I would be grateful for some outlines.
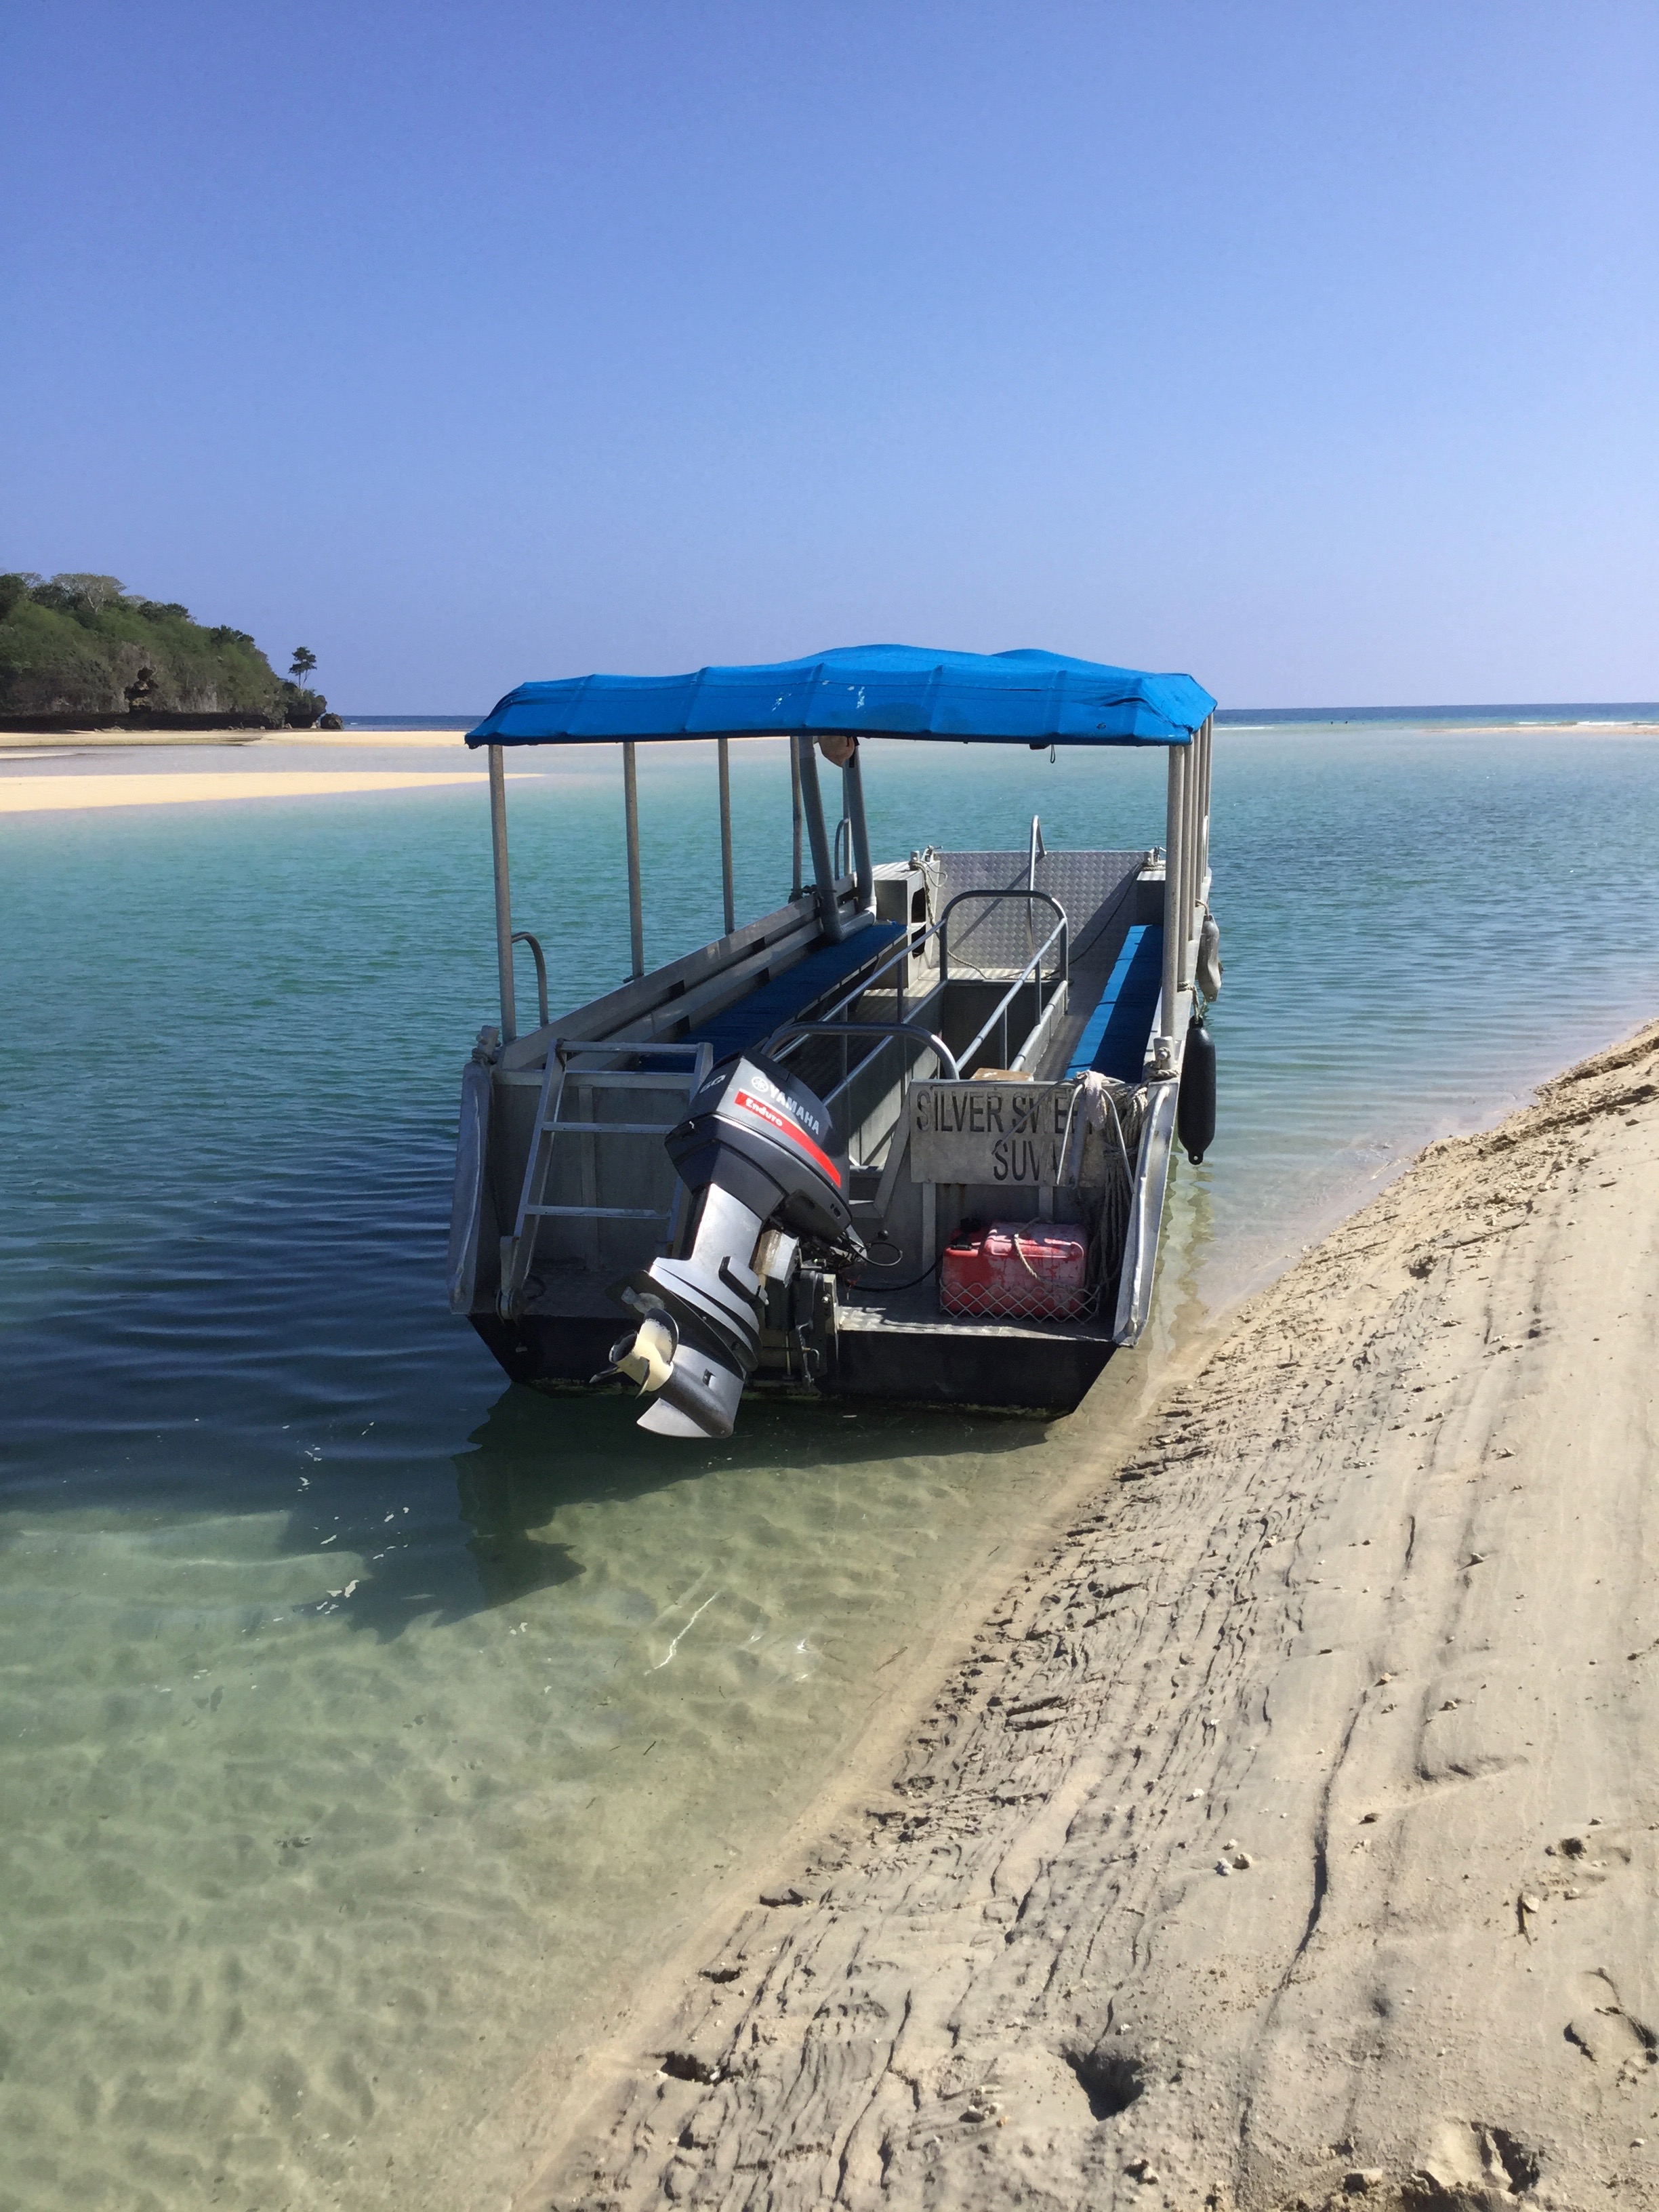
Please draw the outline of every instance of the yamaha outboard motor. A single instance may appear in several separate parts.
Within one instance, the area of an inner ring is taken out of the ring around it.
[[[659,1257],[616,1294],[642,1317],[636,1333],[613,1347],[611,1372],[635,1381],[653,1401],[638,1425],[659,1434],[719,1437],[730,1435],[745,1380],[757,1364],[768,1282],[787,1284],[805,1243],[830,1270],[855,1266],[866,1256],[843,1196],[842,1173],[830,1156],[830,1117],[821,1102],[781,1066],[757,1053],[723,1065],[690,1100],[688,1119],[668,1133],[665,1148],[698,1206],[691,1249],[685,1259]]]

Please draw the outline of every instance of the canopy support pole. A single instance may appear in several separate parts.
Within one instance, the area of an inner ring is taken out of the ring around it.
[[[842,770],[844,808],[851,824],[851,842],[860,912],[874,911],[873,872],[862,782],[860,747],[856,744]]]
[[[733,852],[731,811],[729,739],[721,736],[717,742],[724,922],[726,933],[730,936],[735,930]]]
[[[628,884],[629,907],[631,975],[637,979],[645,974],[637,793],[636,743],[625,739],[623,747]]]
[[[791,900],[799,899],[803,890],[802,841],[802,796],[800,760],[801,738],[792,735],[789,741],[792,801],[793,863]]]
[[[1158,1033],[1154,1043],[1154,1067],[1158,1076],[1175,1073],[1175,1014],[1180,964],[1181,894],[1182,854],[1183,842],[1187,747],[1170,745],[1168,750],[1163,967]]]
[[[489,779],[501,1015],[501,1040],[503,1044],[514,1042],[517,1036],[514,988],[503,749],[493,744],[488,749]]]
[[[836,891],[832,855],[825,824],[815,744],[811,736],[803,735],[795,741],[804,815],[812,859],[819,919],[825,935],[832,944],[842,941],[845,933]]]

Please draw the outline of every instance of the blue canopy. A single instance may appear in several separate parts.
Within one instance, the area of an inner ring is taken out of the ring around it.
[[[1215,700],[1188,675],[1148,674],[1027,648],[986,656],[888,644],[839,649],[777,664],[706,668],[689,675],[646,678],[609,675],[524,684],[507,694],[465,739],[472,746],[854,732],[872,737],[1071,745],[1179,744],[1188,743],[1215,707]]]

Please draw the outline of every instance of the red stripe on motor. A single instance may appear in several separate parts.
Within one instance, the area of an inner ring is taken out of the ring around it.
[[[842,1186],[842,1177],[835,1164],[792,1118],[744,1091],[739,1090],[734,1094],[733,1105],[750,1113],[799,1145],[828,1176],[839,1191]]]

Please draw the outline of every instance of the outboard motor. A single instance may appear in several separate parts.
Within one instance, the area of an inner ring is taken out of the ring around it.
[[[769,1282],[785,1285],[798,1267],[803,1243],[832,1271],[855,1266],[866,1257],[842,1194],[842,1175],[830,1155],[830,1115],[819,1100],[779,1064],[756,1053],[724,1065],[690,1100],[688,1118],[668,1134],[665,1148],[698,1205],[691,1249],[685,1258],[659,1257],[615,1294],[642,1317],[635,1334],[613,1347],[611,1375],[627,1376],[653,1401],[638,1425],[659,1434],[717,1438],[730,1435],[744,1382],[757,1364]]]

